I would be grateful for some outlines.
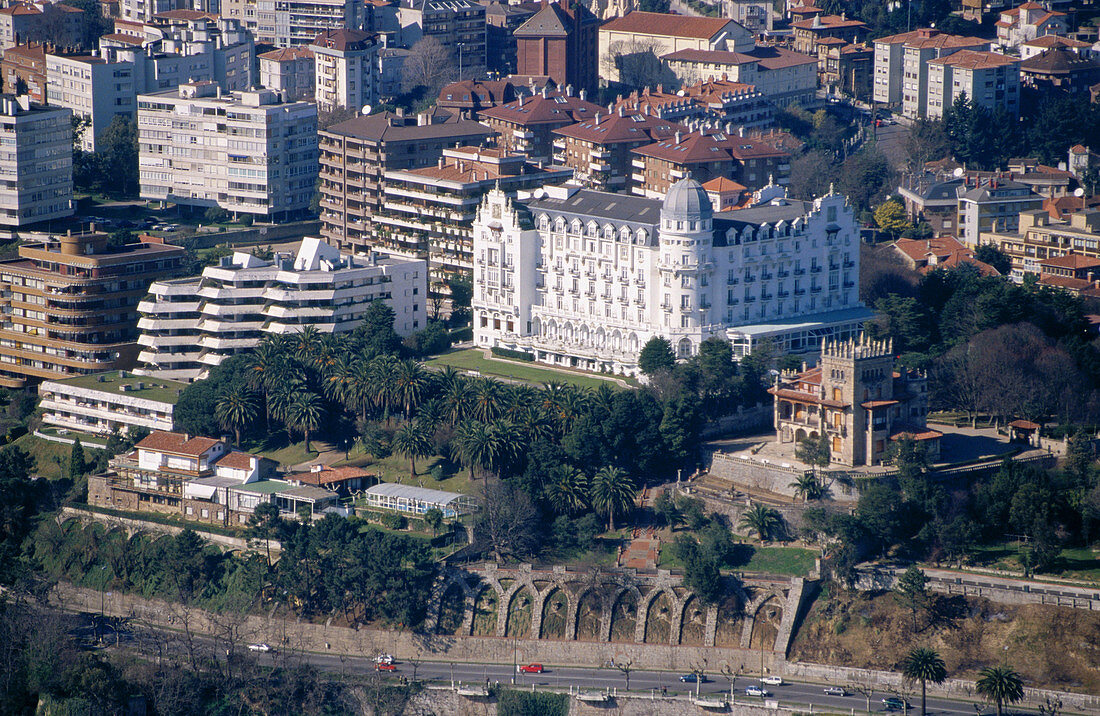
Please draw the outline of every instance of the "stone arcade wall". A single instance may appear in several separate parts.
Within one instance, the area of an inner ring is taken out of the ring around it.
[[[752,489],[761,490],[794,498],[798,493],[789,485],[802,475],[810,471],[795,466],[790,463],[765,462],[763,458],[742,456],[729,453],[716,452],[712,456],[712,461],[709,471],[712,475]],[[840,502],[853,502],[858,500],[858,491],[853,484],[846,484],[835,478],[842,474],[847,475],[852,471],[846,470],[822,470],[821,476],[833,500]]]
[[[800,578],[753,578],[733,587],[736,599],[728,606],[704,605],[668,570],[647,571],[628,569],[571,570],[563,566],[538,568],[526,563],[511,569],[488,563],[465,569],[451,568],[440,577],[433,594],[426,629],[458,636],[491,636],[646,644],[725,646],[743,649],[758,648],[767,630],[753,636],[762,618],[776,630],[775,639],[766,644],[767,649],[785,656],[805,592],[805,581]],[[461,618],[454,629],[439,627],[446,601],[461,604]],[[484,607],[487,596],[496,606],[487,614]],[[581,624],[589,626],[588,633],[582,633]],[[717,638],[721,626],[725,639]],[[556,622],[552,629],[543,620]],[[483,613],[478,617],[479,599]],[[661,629],[655,628],[659,615]]]

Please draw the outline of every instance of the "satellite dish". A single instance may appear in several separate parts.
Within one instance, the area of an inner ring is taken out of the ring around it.
[[[676,92],[677,96],[682,97],[686,96],[686,92],[682,89]]]
[[[366,116],[371,113],[372,107],[370,104],[365,104],[361,109],[361,115]]]
[[[1079,188],[1075,189],[1074,192],[1074,196],[1079,198],[1084,196],[1086,194],[1085,193],[1084,189],[1079,187]]]
[[[961,178],[963,175],[964,171],[962,167],[957,167],[953,172],[953,176],[957,178]]]
[[[534,191],[534,197],[540,200],[546,198],[547,193],[544,189],[540,187]]]

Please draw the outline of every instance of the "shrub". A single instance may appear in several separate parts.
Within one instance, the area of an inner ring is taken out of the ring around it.
[[[564,694],[541,692],[528,692],[508,690],[502,690],[498,695],[498,705],[497,712],[499,716],[567,716],[569,709],[568,695]]]
[[[248,227],[252,226],[255,219],[254,215],[250,214],[245,214],[241,217],[240,222],[243,226]]]
[[[207,209],[204,213],[204,218],[207,223],[222,223],[228,220],[230,216],[228,212],[220,207],[215,206]]]
[[[405,530],[409,524],[407,518],[403,515],[395,513],[387,513],[382,516],[381,521],[382,525],[387,528],[393,530]]]
[[[492,355],[501,358],[531,362],[535,361],[535,356],[529,353],[496,347],[494,345],[491,350]]]
[[[442,463],[437,463],[430,468],[429,473],[432,478],[437,482],[441,482],[447,479],[448,475]]]

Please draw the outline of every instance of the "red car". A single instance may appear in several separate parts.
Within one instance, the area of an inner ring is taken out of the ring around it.
[[[392,672],[397,670],[397,666],[391,663],[376,663],[375,666],[376,670],[381,671],[388,671]]]
[[[533,673],[538,674],[543,673],[544,670],[542,665],[537,663],[531,663],[533,664],[522,665],[518,667],[518,671],[522,673]]]

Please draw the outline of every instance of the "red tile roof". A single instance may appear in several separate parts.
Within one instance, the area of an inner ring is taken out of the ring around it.
[[[1047,48],[1063,47],[1080,49],[1092,47],[1089,43],[1056,35],[1045,35],[1034,39],[1023,42],[1022,44],[1032,47]]]
[[[219,458],[217,462],[217,466],[245,470],[250,469],[252,465],[253,456],[249,453],[237,450],[233,450],[232,452]]]
[[[35,7],[23,4],[16,4],[4,8],[0,8],[0,14],[15,16],[18,15],[41,15],[42,13]]]
[[[155,18],[161,19],[191,21],[202,19],[206,19],[215,20],[219,19],[219,15],[202,11],[187,9],[177,9],[156,14]]]
[[[1020,60],[997,53],[969,50],[962,50],[948,56],[929,60],[927,64],[935,64],[968,69],[983,69],[1018,64]]]
[[[921,441],[938,439],[943,437],[943,433],[929,428],[909,428],[897,431],[890,436],[890,440],[895,440],[907,439],[917,441]]]
[[[1075,270],[1092,268],[1100,266],[1100,259],[1089,257],[1083,255],[1070,253],[1062,256],[1046,259],[1039,262],[1041,266],[1071,269]]]
[[[733,158],[720,140],[700,132],[690,132],[679,136],[673,135],[655,143],[634,149],[633,154],[660,159],[680,165],[725,161],[733,164]]]
[[[731,179],[724,177],[717,177],[706,182],[702,185],[705,191],[718,193],[747,191],[748,188]]]
[[[687,128],[682,125],[650,115],[634,112],[628,114],[625,110],[621,112],[601,113],[593,118],[554,130],[555,134],[586,142],[603,145],[618,143],[627,143],[648,142],[672,136],[678,131],[688,132]]]
[[[546,98],[539,93],[529,97],[523,97],[513,102],[479,111],[479,117],[499,120],[521,125],[554,124],[562,125],[574,123],[592,117],[605,108],[576,96],[568,97],[562,92],[548,92]]]
[[[375,474],[356,467],[325,467],[321,471],[296,473],[288,475],[288,479],[306,484],[318,486],[337,483],[359,478],[375,477]]]
[[[721,33],[733,20],[728,19],[675,15],[634,10],[621,17],[609,21],[600,28],[601,32],[605,30],[617,32],[706,39],[710,39]]]
[[[279,62],[286,62],[304,59],[314,59],[314,52],[306,47],[283,48],[274,50],[260,54],[258,58]]]
[[[1025,430],[1037,430],[1041,427],[1039,424],[1029,421],[1020,419],[1022,420],[1015,420],[1009,423],[1007,426]]]
[[[792,23],[792,27],[800,29],[818,30],[833,29],[851,27],[866,27],[866,24],[857,20],[850,20],[845,17],[834,15],[827,15]]]
[[[209,450],[220,442],[216,439],[203,437],[193,437],[186,434],[164,431],[154,431],[135,445],[136,448],[187,456],[198,457]]]
[[[317,35],[310,45],[341,51],[358,49],[371,40],[373,35],[361,31],[348,29],[337,29],[333,30],[327,30]]]
[[[140,46],[144,44],[143,39],[132,35],[121,33],[112,33],[101,36],[101,39],[133,45]]]

